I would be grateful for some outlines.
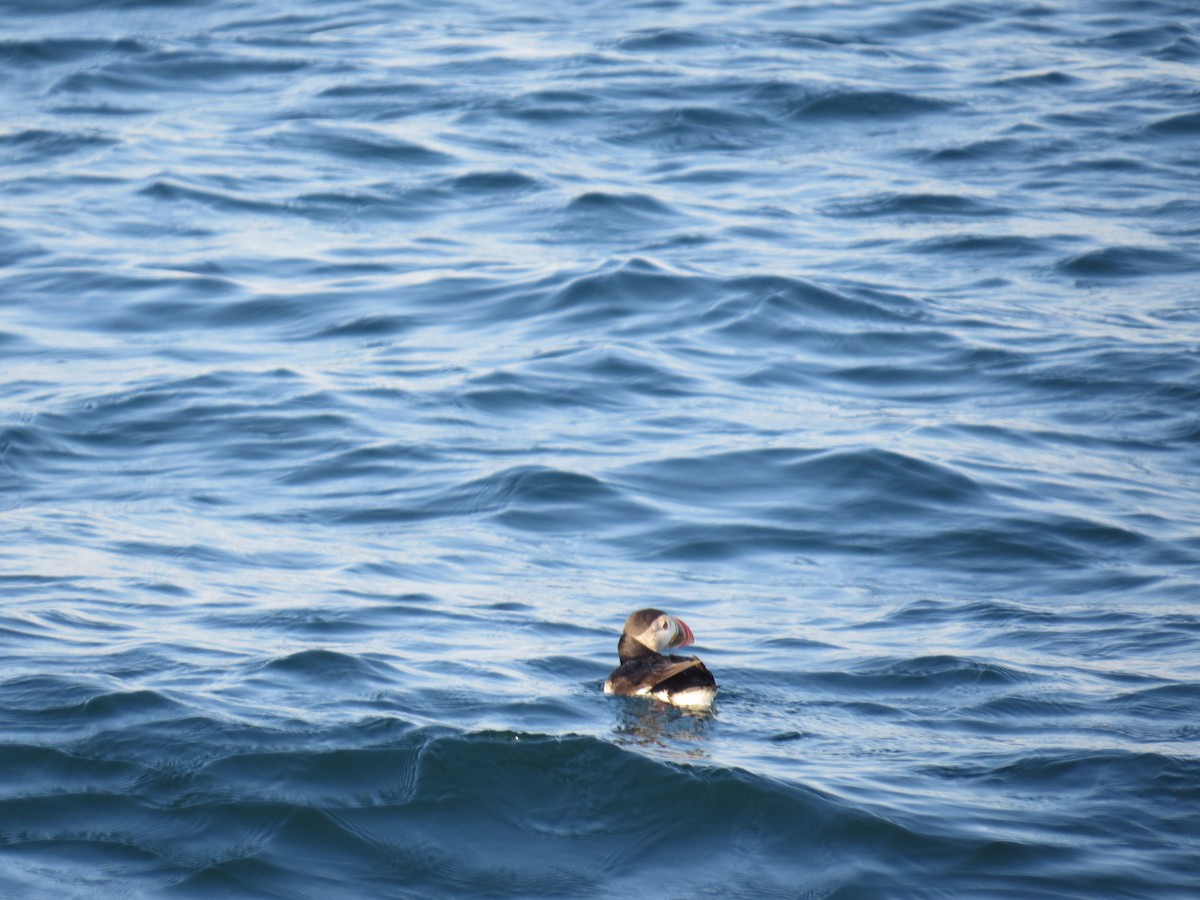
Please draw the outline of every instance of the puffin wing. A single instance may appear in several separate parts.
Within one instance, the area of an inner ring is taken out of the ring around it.
[[[697,657],[682,659],[675,657],[670,657],[671,661],[666,665],[656,668],[654,672],[654,679],[650,690],[681,673],[697,666],[703,667],[701,660]]]

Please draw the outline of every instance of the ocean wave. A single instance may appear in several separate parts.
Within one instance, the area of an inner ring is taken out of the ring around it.
[[[939,194],[933,193],[903,194],[887,193],[854,200],[843,200],[825,207],[823,211],[826,215],[841,217],[911,216],[963,216],[973,218],[1008,215],[1008,209],[984,199],[958,194]]]
[[[136,762],[105,759],[102,737],[70,751],[43,752],[32,746],[7,748],[5,758],[34,779],[0,805],[30,824],[0,845],[8,878],[47,887],[45,864],[72,872],[96,858],[109,862],[91,873],[90,888],[135,883],[156,891],[234,890],[314,896],[336,884],[364,889],[386,883],[424,894],[500,893],[610,895],[666,878],[676,890],[696,892],[735,882],[746,895],[784,896],[801,884],[824,891],[865,891],[883,870],[905,892],[918,893],[932,871],[946,884],[969,890],[1039,880],[1027,867],[1073,865],[1053,840],[953,833],[810,788],[772,781],[737,769],[662,762],[594,738],[503,732],[460,733],[365,723],[348,732],[311,736],[279,750],[204,742],[205,749],[175,758],[148,756]],[[1195,782],[1187,762],[1149,754],[1032,755],[995,767],[957,770],[955,779],[1037,783],[1044,789],[1090,799],[1097,779],[1129,779],[1126,793]],[[1081,896],[1114,872],[1103,864],[1069,896]],[[1148,872],[1133,870],[1118,878],[1125,886],[1145,885]],[[124,792],[134,784],[153,803],[139,803]],[[1024,875],[1012,874],[1013,853],[1020,846]],[[1050,817],[1078,823],[1078,814],[1065,810]],[[677,866],[681,852],[694,861],[686,871]]]
[[[1063,273],[1083,278],[1124,278],[1171,273],[1181,274],[1188,270],[1191,264],[1187,257],[1165,249],[1149,247],[1108,247],[1082,254],[1062,261],[1059,266]]]
[[[19,165],[45,161],[56,157],[113,146],[118,141],[101,133],[74,133],[36,129],[28,129],[0,136],[0,165]]]
[[[81,844],[109,861],[120,847],[123,864],[93,874],[92,887],[136,881],[156,890],[298,890],[301,897],[327,888],[334,878],[363,887],[384,878],[421,893],[510,892],[516,883],[524,893],[611,893],[666,876],[678,887],[699,891],[734,878],[748,891],[773,894],[798,882],[850,889],[867,883],[854,860],[865,856],[903,870],[903,855],[924,851],[949,862],[955,844],[921,834],[809,788],[781,785],[741,771],[665,764],[596,739],[500,732],[459,734],[395,727],[359,730],[372,746],[316,746],[262,751],[237,746],[215,754],[213,746],[176,760],[116,761],[95,757],[106,748],[99,737],[74,752],[43,753],[32,747],[8,747],[5,757],[54,790],[46,795],[33,790],[36,781],[0,800],[1,807],[31,823],[0,846],[8,868],[39,884],[34,859],[79,866]],[[713,854],[688,875],[676,869],[675,854],[694,853],[697,846],[710,846]],[[154,804],[141,806],[123,792],[134,783]],[[597,860],[610,860],[604,876],[594,875]],[[730,844],[740,847],[736,858],[719,851]],[[88,824],[71,827],[82,813]]]
[[[0,135],[0,356],[0,650],[0,895],[613,896],[1191,896],[1197,867],[1198,405],[1197,203],[1193,200],[1195,12],[1179,0],[1075,8],[1065,4],[691,4],[345,3],[0,1],[10,29],[0,43],[0,89],[9,123]],[[685,618],[721,692],[704,713],[603,693],[626,617],[651,605]]]
[[[935,112],[945,112],[952,109],[952,104],[936,99],[896,91],[843,89],[830,92],[817,93],[791,109],[791,116],[803,120],[811,119],[826,120],[852,120],[866,117],[875,120],[886,118],[908,118]]]

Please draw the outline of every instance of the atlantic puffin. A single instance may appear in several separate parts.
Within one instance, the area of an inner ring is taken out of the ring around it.
[[[709,707],[718,691],[715,679],[699,658],[663,654],[664,650],[691,645],[694,641],[693,631],[681,620],[653,607],[635,612],[626,620],[618,645],[619,665],[604,683],[604,693],[633,696],[649,696],[678,706],[693,707]]]

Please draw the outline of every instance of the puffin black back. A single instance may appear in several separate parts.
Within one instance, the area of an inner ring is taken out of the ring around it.
[[[618,642],[619,665],[604,683],[605,693],[633,696],[649,696],[678,706],[709,707],[718,691],[715,679],[698,656],[686,657],[664,653],[669,649],[687,646],[694,642],[694,635],[685,622],[658,609],[646,608],[635,612],[627,619]]]

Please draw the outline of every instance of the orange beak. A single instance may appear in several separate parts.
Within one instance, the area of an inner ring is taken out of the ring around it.
[[[694,636],[688,625],[682,620],[672,616],[674,622],[678,626],[676,634],[670,643],[670,647],[684,647],[694,643]]]

